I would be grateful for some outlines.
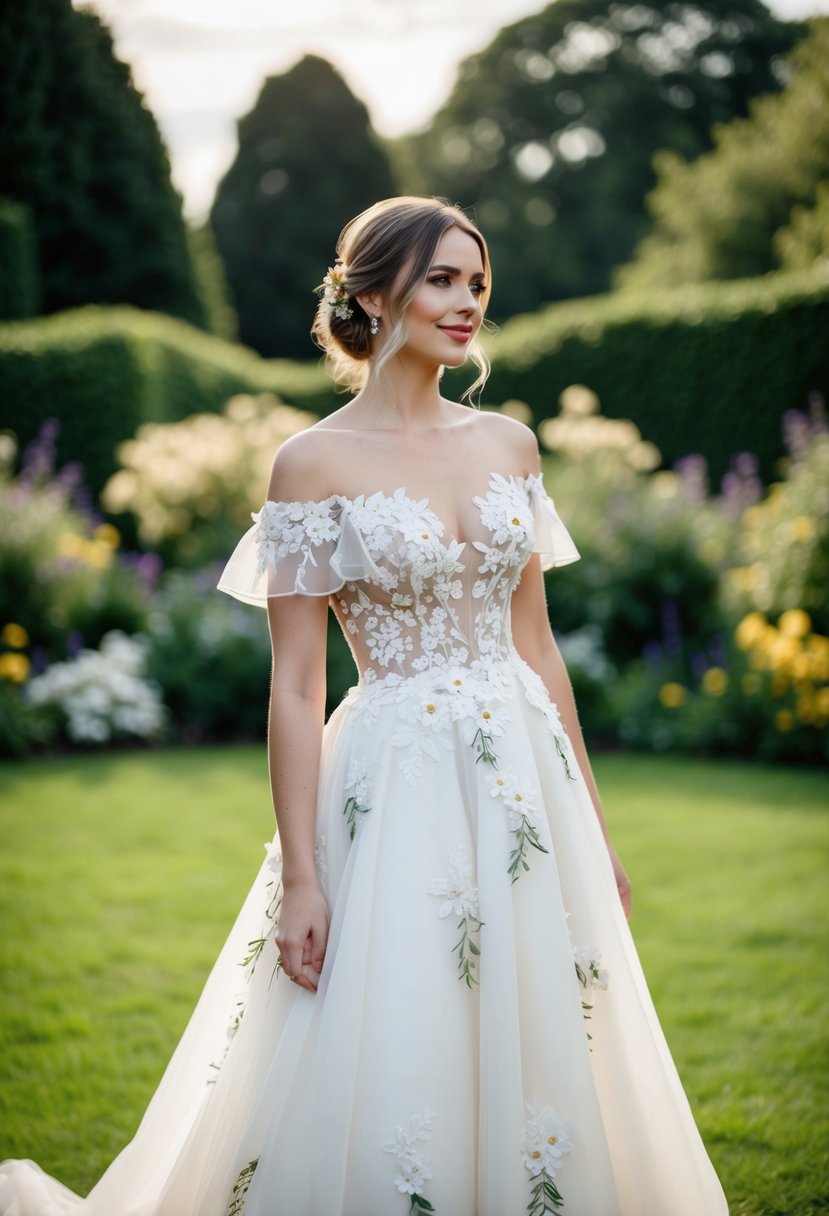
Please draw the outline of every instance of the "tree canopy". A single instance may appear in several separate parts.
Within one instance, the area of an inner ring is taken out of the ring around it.
[[[286,73],[266,79],[252,111],[238,122],[238,155],[218,188],[210,218],[238,312],[240,340],[267,356],[309,357],[315,352],[309,333],[314,307],[313,288],[320,283],[333,259],[336,239],[345,222],[374,201],[395,193],[387,156],[373,132],[366,108],[328,62],[315,56],[307,56]]]
[[[793,78],[782,94],[762,98],[751,104],[749,117],[715,128],[715,150],[689,164],[670,151],[657,156],[658,184],[647,201],[655,221],[653,231],[640,243],[633,261],[618,274],[622,286],[643,287],[754,276],[779,268],[806,269],[829,253],[829,18],[817,18],[811,24],[811,35],[798,45],[789,59]]]
[[[454,91],[427,131],[402,141],[396,150],[406,189],[439,194],[474,210],[484,231],[493,238],[496,316],[533,308],[547,300],[602,291],[610,285],[612,268],[627,259],[648,226],[643,200],[655,181],[652,158],[659,148],[670,148],[690,160],[711,147],[711,125],[745,114],[752,97],[781,87],[781,61],[803,30],[776,20],[760,0],[647,0],[647,4],[605,0],[556,0],[545,9],[502,30],[489,47],[462,63]]]
[[[204,317],[194,278],[179,196],[171,184],[168,157],[154,119],[133,84],[129,68],[115,57],[111,35],[93,12],[73,10],[70,0],[40,0],[35,4],[5,4],[0,9],[0,193],[31,208],[35,228],[43,312],[50,312],[90,302],[125,303],[168,312],[200,324]]]

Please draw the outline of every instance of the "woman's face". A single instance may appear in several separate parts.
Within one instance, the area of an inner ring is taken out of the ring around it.
[[[475,239],[457,227],[451,227],[441,237],[425,279],[408,307],[406,314],[407,339],[403,349],[407,356],[413,356],[432,365],[460,366],[466,359],[470,344],[477,333],[483,318],[481,298],[486,288],[481,251]]]

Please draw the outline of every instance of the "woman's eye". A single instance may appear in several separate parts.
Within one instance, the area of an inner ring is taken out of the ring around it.
[[[484,293],[486,289],[486,284],[482,282],[478,281],[470,285],[470,289],[474,291],[476,294],[480,295]]]
[[[438,285],[450,285],[450,279],[448,275],[440,275],[436,276],[429,280],[431,284]]]

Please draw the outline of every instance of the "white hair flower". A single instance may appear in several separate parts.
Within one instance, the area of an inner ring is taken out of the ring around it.
[[[345,284],[348,269],[344,263],[339,263],[333,267],[329,267],[326,275],[323,280],[323,298],[336,316],[343,320],[349,319],[353,314],[353,310],[348,302],[348,295]]]

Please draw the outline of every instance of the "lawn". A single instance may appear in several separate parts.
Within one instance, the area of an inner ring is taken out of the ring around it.
[[[271,827],[263,749],[236,748],[50,759],[1,767],[0,960],[3,1005],[0,1023],[0,1156],[31,1156],[74,1188],[84,1193],[134,1130],[261,858]],[[734,1216],[804,1216],[829,1211],[826,1060],[827,978],[826,854],[829,837],[826,782],[820,773],[655,757],[606,756],[595,762],[614,839],[634,882],[634,932],[664,1028]]]

